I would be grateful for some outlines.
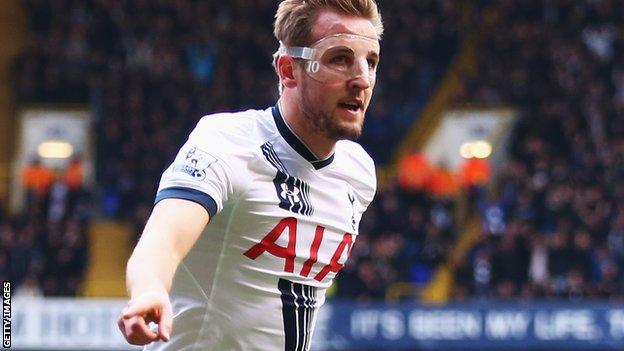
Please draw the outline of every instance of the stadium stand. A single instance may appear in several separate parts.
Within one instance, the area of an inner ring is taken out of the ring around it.
[[[3,214],[0,223],[0,276],[3,280],[15,282],[17,296],[71,296],[77,293],[83,280],[85,267],[88,263],[87,232],[92,210],[89,205],[90,195],[78,184],[69,182],[65,179],[59,177],[45,187],[29,193],[27,209],[15,215]]]
[[[377,196],[362,219],[360,233],[347,264],[338,276],[327,307],[332,319],[321,322],[314,348],[331,349],[620,349],[624,338],[624,202],[624,60],[624,10],[618,0],[556,1],[475,0],[471,1],[395,0],[380,2],[386,29],[378,84],[361,141],[382,168]],[[21,0],[29,17],[28,37],[13,69],[14,93],[20,103],[86,103],[95,118],[97,160],[96,189],[69,190],[72,177],[52,177],[41,183],[24,176],[24,185],[31,184],[26,210],[14,215],[0,201],[0,278],[14,282],[16,296],[121,296],[124,258],[133,243],[124,239],[138,236],[149,214],[160,175],[199,118],[211,112],[269,106],[277,99],[277,82],[269,59],[276,46],[269,22],[277,1],[254,0],[208,1],[178,0]],[[510,139],[507,162],[474,175],[453,174],[416,153],[445,109],[504,105],[516,110],[518,119]],[[99,313],[101,300],[70,308],[79,298],[68,301],[62,322],[83,321],[85,305],[97,320],[90,334],[66,334],[89,343],[96,336],[108,341],[111,324]],[[428,121],[422,130],[407,131],[417,116]],[[41,311],[40,320],[48,323],[48,311],[33,304],[29,311]],[[43,344],[45,335],[63,335],[64,325],[36,338]],[[424,300],[453,303],[433,307]]]
[[[510,150],[512,157],[488,197],[480,198],[473,209],[481,214],[483,229],[478,243],[456,270],[455,297],[622,296],[624,205],[624,187],[616,181],[622,172],[622,129],[618,113],[623,109],[623,40],[618,36],[620,11],[614,1],[574,4],[495,2],[481,1],[474,16],[479,18],[479,50],[478,71],[456,94],[454,103],[513,104],[521,115]],[[267,20],[274,4],[257,1],[236,1],[225,4],[185,1],[23,1],[30,17],[30,37],[15,66],[16,93],[21,102],[87,102],[97,118],[99,206],[105,217],[132,221],[138,234],[148,214],[160,174],[200,115],[243,107],[262,107],[276,101],[276,80],[268,59],[275,46]],[[395,182],[382,185],[376,200],[364,219],[358,244],[338,283],[337,296],[361,299],[384,298],[388,286],[398,282],[427,283],[455,240],[463,222],[457,220],[455,200],[420,190],[406,190]],[[379,163],[389,160],[399,132],[405,130],[423,106],[456,51],[459,41],[461,9],[455,2],[419,1],[383,2],[387,36],[394,39],[384,43],[384,57],[400,58],[382,63],[379,85],[362,141]],[[37,226],[12,218],[4,230],[7,238]],[[61,230],[39,224],[42,234]],[[78,226],[69,218],[59,228]],[[46,293],[57,294],[56,289],[40,287]],[[22,266],[10,274],[26,274]],[[33,258],[42,249],[28,249]],[[69,231],[84,231],[84,223]],[[22,246],[30,244],[25,234]]]
[[[97,177],[100,212],[104,217],[132,221],[137,236],[149,213],[160,174],[173,158],[179,146],[199,118],[208,113],[251,107],[263,107],[274,103],[277,97],[276,80],[269,58],[276,47],[269,22],[275,3],[262,1],[205,2],[201,1],[53,1],[25,0],[24,4],[29,16],[29,38],[14,68],[16,93],[20,102],[87,103],[96,117],[97,145]],[[399,0],[380,4],[386,20],[386,35],[393,38],[383,44],[384,56],[376,96],[367,120],[362,142],[378,162],[387,162],[395,145],[424,104],[454,55],[459,39],[462,9],[456,2]],[[382,298],[389,283],[406,280],[427,281],[433,268],[442,258],[455,230],[448,213],[450,204],[422,193],[402,195],[394,183],[379,192],[377,205],[372,209],[355,256],[350,263],[358,272],[347,271],[339,284],[339,296],[366,298]],[[385,277],[377,287],[358,292],[363,283]],[[404,208],[409,208],[409,219],[404,216]],[[380,219],[394,217],[394,223]]]
[[[474,297],[523,298],[557,297],[576,301],[585,298],[608,298],[621,300],[624,296],[624,187],[621,182],[624,132],[622,121],[624,77],[624,41],[622,37],[622,10],[617,1],[594,2],[523,2],[501,1],[482,6],[478,15],[482,19],[478,75],[465,82],[464,88],[456,97],[456,103],[512,104],[520,112],[520,120],[515,130],[510,150],[511,157],[489,197],[481,199],[479,209],[482,220],[482,231],[479,242],[456,272],[456,298]]]

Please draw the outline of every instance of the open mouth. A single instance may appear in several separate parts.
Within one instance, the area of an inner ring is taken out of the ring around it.
[[[356,112],[361,108],[361,105],[357,103],[353,102],[350,102],[346,103],[339,103],[339,107],[340,106],[351,111]]]

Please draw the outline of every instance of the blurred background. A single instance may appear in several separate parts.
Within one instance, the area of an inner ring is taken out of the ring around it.
[[[359,236],[349,260],[330,291],[330,301],[319,316],[313,350],[553,350],[624,350],[624,9],[618,0],[379,0],[385,28],[379,77],[360,142],[377,162],[380,189],[362,221]],[[272,34],[272,21],[278,1],[260,0],[201,1],[183,0],[2,0],[0,12],[0,278],[13,283],[12,347],[24,350],[127,350],[114,322],[125,302],[124,266],[150,212],[159,178],[201,116],[215,112],[268,107],[277,101],[277,79],[270,60],[278,45]]]

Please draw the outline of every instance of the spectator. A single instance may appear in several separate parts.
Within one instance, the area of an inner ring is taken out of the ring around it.
[[[22,171],[21,178],[23,187],[26,191],[26,199],[27,207],[30,208],[37,205],[42,202],[47,195],[49,190],[55,179],[55,174],[52,169],[42,164],[42,163],[38,158],[34,158]]]

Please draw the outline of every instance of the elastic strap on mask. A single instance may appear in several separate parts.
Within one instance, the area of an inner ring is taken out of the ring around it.
[[[315,50],[311,48],[307,47],[290,47],[283,44],[285,43],[280,42],[280,46],[276,54],[277,56],[282,55],[286,55],[298,58],[309,60],[313,60],[315,55]]]

